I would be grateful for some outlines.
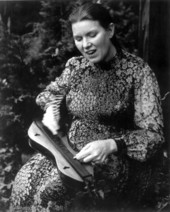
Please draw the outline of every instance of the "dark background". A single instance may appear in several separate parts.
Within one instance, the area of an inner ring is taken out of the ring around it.
[[[35,99],[38,93],[52,80],[61,73],[67,60],[74,55],[79,54],[75,48],[67,18],[72,4],[75,0],[58,0],[26,1],[0,1],[0,189],[0,207],[4,211],[9,207],[9,198],[14,177],[16,173],[19,169],[34,152],[28,145],[28,138],[27,131],[33,119],[38,116],[42,116],[42,111],[35,105]],[[121,46],[130,52],[138,55],[145,59],[153,69],[157,77],[161,93],[164,118],[165,150],[165,155],[169,154],[170,124],[170,57],[170,0],[101,0],[102,4],[109,8],[111,14],[116,25],[116,34]]]

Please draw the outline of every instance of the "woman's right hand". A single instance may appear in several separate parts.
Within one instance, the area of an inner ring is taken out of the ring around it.
[[[46,113],[45,111],[42,121],[42,122],[54,135],[58,133],[57,132],[60,128],[59,123],[60,119],[60,115],[58,114],[56,117],[54,110],[55,112],[55,107],[56,106],[52,105],[50,106],[46,109]]]

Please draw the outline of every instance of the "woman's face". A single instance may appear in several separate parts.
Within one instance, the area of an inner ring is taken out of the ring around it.
[[[75,44],[78,49],[87,59],[93,63],[97,63],[110,60],[114,55],[115,48],[114,47],[110,39],[113,36],[114,32],[114,28],[111,24],[107,30],[102,27],[98,21],[86,20],[82,20],[84,21],[77,22],[72,24],[72,28],[73,36],[75,43]]]

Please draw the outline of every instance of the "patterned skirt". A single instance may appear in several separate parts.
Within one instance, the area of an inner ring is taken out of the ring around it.
[[[32,211],[30,212],[39,211],[41,212],[46,211],[71,211],[71,207],[75,201],[77,195],[66,191],[68,190],[63,184],[61,179],[57,168],[52,161],[42,154],[38,153],[33,156],[20,170],[17,175],[14,182],[12,191],[11,200],[11,211]],[[131,161],[126,158],[120,158],[111,154],[106,164],[98,164],[94,165],[94,177],[97,182],[104,181],[103,188],[109,188],[108,196],[111,200],[116,201],[119,197],[123,199],[127,197],[135,202],[139,201],[143,196],[147,189],[152,179],[153,182],[153,169],[152,165],[144,163],[140,163],[135,161]]]

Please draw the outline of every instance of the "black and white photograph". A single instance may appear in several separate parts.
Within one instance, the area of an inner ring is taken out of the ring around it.
[[[166,212],[170,211],[170,0],[0,0],[0,212]]]

